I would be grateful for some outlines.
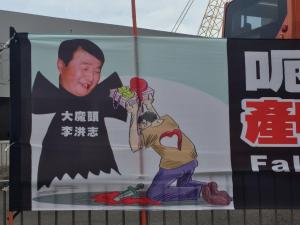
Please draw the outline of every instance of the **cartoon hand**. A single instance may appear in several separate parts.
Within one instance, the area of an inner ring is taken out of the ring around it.
[[[132,105],[128,104],[126,106],[127,111],[130,113],[132,113],[137,114],[138,110],[138,108],[139,108],[137,103],[136,103]]]
[[[149,98],[151,99],[146,99],[141,102],[144,104],[147,108],[147,106],[151,106],[154,101],[154,98]]]

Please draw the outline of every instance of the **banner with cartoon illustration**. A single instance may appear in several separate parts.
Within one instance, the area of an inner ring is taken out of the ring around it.
[[[291,200],[291,191],[297,188],[296,172],[299,168],[299,158],[296,154],[298,137],[297,118],[298,107],[297,94],[297,41],[260,41],[238,40],[156,37],[138,37],[138,62],[134,61],[133,37],[56,35],[38,35],[17,33],[11,46],[11,98],[12,110],[10,190],[10,210],[66,210],[99,209],[112,210],[125,209],[174,210],[182,209],[195,210],[270,207],[284,208],[289,206],[288,197],[297,208],[297,201]],[[283,189],[286,193],[277,196]],[[136,63],[140,66],[135,70]],[[278,67],[284,62],[284,67]]]
[[[191,38],[174,38],[142,37],[138,39],[139,55],[139,73],[134,73],[133,37],[87,36],[59,36],[18,34],[11,47],[12,61],[12,94],[14,107],[19,108],[12,113],[19,115],[13,125],[15,134],[11,141],[15,143],[12,147],[11,200],[10,209],[54,210],[76,209],[179,209],[209,209],[214,208],[234,209],[229,138],[229,121],[226,40],[203,40]]]

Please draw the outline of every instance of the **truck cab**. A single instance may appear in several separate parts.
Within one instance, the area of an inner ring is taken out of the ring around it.
[[[234,0],[225,4],[224,16],[223,37],[228,38],[273,39],[275,38],[280,39],[295,39],[300,38],[300,0]]]

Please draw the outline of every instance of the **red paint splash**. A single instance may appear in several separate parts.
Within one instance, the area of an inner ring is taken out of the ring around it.
[[[98,203],[100,203],[110,205],[137,205],[135,204],[142,205],[160,205],[160,202],[150,199],[146,197],[137,197],[139,198],[133,197],[129,197],[122,199],[119,201],[115,201],[114,198],[118,196],[121,193],[116,191],[117,192],[110,192],[102,193],[92,196],[91,195],[91,199]]]

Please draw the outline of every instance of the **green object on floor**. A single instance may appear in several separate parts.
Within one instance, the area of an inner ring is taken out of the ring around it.
[[[122,199],[130,197],[139,197],[138,189],[139,190],[140,190],[144,188],[144,184],[140,183],[138,184],[134,187],[132,186],[128,186],[126,190],[120,192],[120,194],[113,199],[116,201],[120,201]]]

